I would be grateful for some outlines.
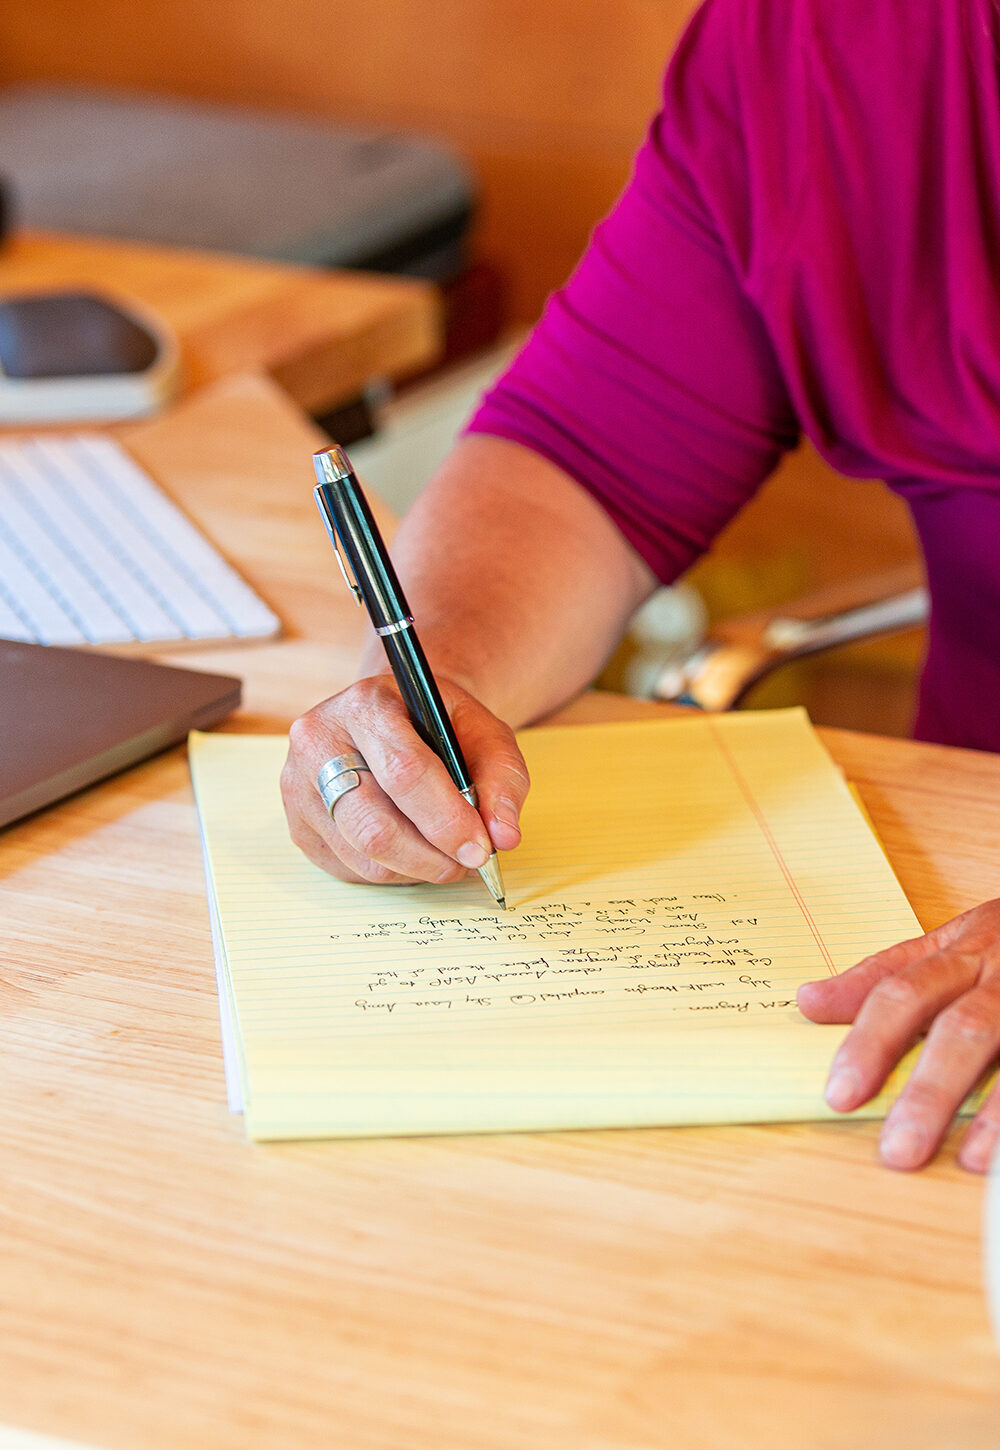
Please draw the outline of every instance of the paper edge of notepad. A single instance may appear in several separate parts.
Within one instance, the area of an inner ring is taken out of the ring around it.
[[[479,1092],[465,1100],[450,1094],[445,1079],[422,1079],[408,1063],[404,1082],[393,1082],[386,1063],[374,1061],[364,1073],[353,1067],[345,1072],[343,1088],[324,1091],[322,1104],[308,1095],[261,1093],[247,1109],[247,1130],[256,1141],[304,1138],[401,1137],[423,1135],[715,1126],[832,1121],[841,1119],[825,1103],[821,1094],[832,1049],[830,1036],[822,1028],[808,1048],[808,1066],[814,1070],[814,1089],[802,1090],[803,1064],[769,1077],[749,1090],[745,1085],[714,1096],[715,1073],[707,1062],[701,1076],[690,1060],[672,1065],[675,1075],[596,1100],[589,1068],[579,1085],[562,1068],[554,1080],[525,1071],[514,1087],[509,1077],[483,1082],[482,1063],[476,1065]],[[884,1118],[905,1068],[892,1079],[881,1095],[850,1116],[855,1119]],[[488,1119],[479,1106],[480,1097],[491,1100]],[[589,1105],[585,1115],[578,1110],[582,1099]],[[700,1046],[719,1047],[719,1038]],[[787,1054],[786,1040],[775,1045]]]
[[[232,984],[218,912],[210,855],[199,809],[199,823],[219,999],[220,1026],[228,1102],[232,1112],[243,1112],[247,1134],[256,1139],[490,1132],[567,1129],[567,1107],[551,1113],[552,1101],[572,1103],[574,1092],[553,1093],[551,1083],[544,1086],[545,1107],[539,1108],[531,1099],[542,1091],[536,1080],[529,1093],[505,1094],[511,1108],[496,1121],[485,1125],[475,1112],[429,1110],[428,1098],[439,1101],[448,1096],[443,1087],[427,1084],[425,1092],[410,1090],[406,1096],[406,1107],[413,1110],[412,1123],[400,1119],[401,1088],[389,1094],[378,1090],[386,1063],[373,1067],[371,1085],[363,1095],[365,1110],[349,1124],[340,1095],[335,1117],[311,1113],[268,1112],[264,1104],[277,1102],[275,1095],[263,1092],[255,1102],[246,1089],[246,1072],[238,1035]],[[817,1091],[794,1098],[786,1088],[740,1094],[738,1100],[718,1098],[713,1106],[696,1115],[689,1110],[674,1122],[655,1105],[662,1100],[658,1092],[651,1100],[635,1095],[582,1124],[575,1113],[574,1129],[735,1123],[837,1120],[838,1116],[824,1104],[821,1089],[834,1045],[843,1035],[843,1026],[808,1027],[817,1061]],[[856,787],[845,778],[801,706],[766,712],[800,718],[809,726],[813,745],[834,767],[839,780],[899,885],[884,847]],[[895,1072],[880,1095],[851,1115],[855,1118],[883,1117],[908,1069],[905,1063]],[[539,732],[621,729],[621,722],[589,722],[583,725],[534,727]],[[189,738],[192,758],[215,742],[213,735],[194,731]],[[349,1071],[353,1097],[357,1097],[359,1069],[355,1063]],[[663,719],[628,722],[637,728],[663,727]],[[712,1095],[701,1085],[691,1096],[701,1101]],[[289,1106],[301,1098],[293,1093],[277,1095]],[[240,738],[272,741],[283,737],[276,734]],[[738,714],[718,717],[730,724],[741,719]],[[197,801],[197,773],[191,768],[192,783]],[[680,725],[697,723],[679,718],[668,723]]]
[[[245,1113],[246,1100],[243,1063],[236,1026],[232,984],[219,913],[210,853],[204,827],[201,806],[196,811],[205,880],[217,993],[224,1075],[228,1109],[234,1113]],[[189,768],[196,804],[198,800],[197,776],[190,764],[202,741],[210,738],[206,732],[192,731],[188,735]]]

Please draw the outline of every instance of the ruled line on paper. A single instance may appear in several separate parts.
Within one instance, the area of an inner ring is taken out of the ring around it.
[[[722,754],[734,776],[741,791],[756,819],[821,952],[830,974],[837,975],[831,955],[810,911],[806,904],[769,827],[767,820],[759,804],[750,791],[738,766],[726,744],[722,733],[716,726],[711,716],[707,722]]]
[[[629,1091],[630,1072],[685,1100],[662,1120],[715,1120],[727,1103],[770,1116],[798,1114],[821,1097],[812,1077],[829,1054],[827,1030],[806,1026],[793,1005],[796,987],[919,929],[878,844],[803,714],[792,711],[649,724],[532,730],[522,738],[534,784],[523,816],[523,846],[503,859],[511,912],[497,913],[476,879],[446,887],[346,886],[312,867],[289,842],[277,785],[286,742],[261,736],[194,737],[192,767],[205,834],[251,1125],[267,1137],[313,1131],[431,1131],[473,1126],[444,1091],[491,1103],[505,1083],[488,1126],[536,1125],[544,1115],[522,1073],[564,1106],[552,1109],[564,1127],[602,1121],[601,1092],[612,1092],[638,1121],[648,1121],[640,1090]],[[422,1108],[399,1105],[408,1070],[427,1086]],[[688,1077],[668,1085],[660,1059],[669,1040],[672,1061],[688,1063]],[[774,1041],[788,1043],[785,1061],[762,1075],[755,1052],[773,1053]],[[690,1043],[714,1043],[720,1036],[732,1046],[706,1066]]]

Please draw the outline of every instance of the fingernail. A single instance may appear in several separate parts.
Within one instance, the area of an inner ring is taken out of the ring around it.
[[[496,800],[494,808],[494,816],[501,822],[512,827],[519,829],[519,819],[517,809],[512,801],[506,798],[501,797]]]
[[[924,1129],[912,1121],[904,1121],[897,1124],[888,1125],[883,1133],[880,1145],[881,1156],[888,1165],[900,1169],[908,1169],[918,1167],[925,1160],[928,1141],[928,1135]]]
[[[468,868],[477,869],[485,864],[489,855],[488,851],[479,843],[469,841],[460,846],[456,852],[456,858],[460,864]]]
[[[1000,1124],[973,1123],[967,1132],[959,1154],[959,1160],[962,1166],[973,1172],[984,1173],[988,1171],[1000,1131]]]
[[[828,1105],[836,1111],[847,1111],[858,1105],[861,1095],[861,1083],[857,1070],[851,1067],[843,1067],[834,1069],[829,1078],[825,1092],[825,1098]]]

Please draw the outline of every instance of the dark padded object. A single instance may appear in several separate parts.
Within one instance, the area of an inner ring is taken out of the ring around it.
[[[118,375],[140,373],[152,366],[159,351],[156,339],[135,319],[100,296],[88,293],[61,292],[38,295],[26,295],[0,302],[0,370],[7,377],[18,380]]]

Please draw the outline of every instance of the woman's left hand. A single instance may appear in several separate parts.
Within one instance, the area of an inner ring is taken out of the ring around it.
[[[919,1169],[934,1155],[965,1098],[1000,1057],[1000,900],[993,900],[969,911],[924,936],[900,944],[867,958],[842,975],[802,985],[797,1005],[813,1022],[854,1024],[833,1061],[826,1089],[827,1103],[837,1111],[850,1112],[877,1094],[895,1065],[923,1034],[927,1037],[910,1078],[886,1118],[879,1145],[883,1162],[896,1169]],[[1000,1137],[1000,1081],[991,1090],[966,1132],[958,1157],[963,1168],[984,1173]]]

